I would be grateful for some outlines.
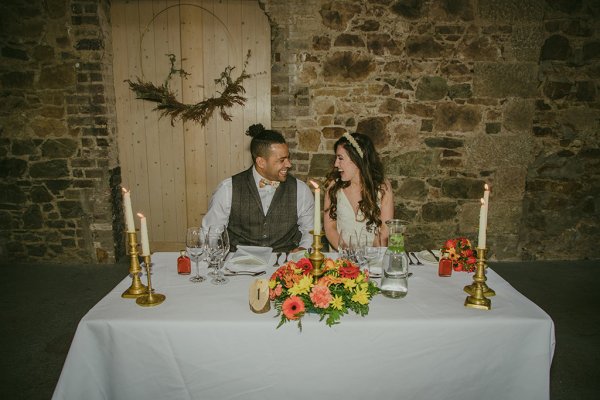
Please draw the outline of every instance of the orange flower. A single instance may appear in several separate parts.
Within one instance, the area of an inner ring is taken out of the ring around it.
[[[286,318],[290,320],[296,320],[301,317],[305,310],[305,305],[301,298],[297,296],[291,296],[285,300],[282,305],[282,311]]]
[[[314,305],[319,308],[327,308],[332,299],[331,292],[327,286],[318,285],[314,286],[310,294],[310,298]]]

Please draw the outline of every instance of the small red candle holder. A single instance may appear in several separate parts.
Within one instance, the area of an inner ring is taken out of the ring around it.
[[[452,260],[445,258],[441,258],[439,262],[439,264],[438,273],[440,277],[448,277],[452,275],[452,271],[453,269],[452,264]]]

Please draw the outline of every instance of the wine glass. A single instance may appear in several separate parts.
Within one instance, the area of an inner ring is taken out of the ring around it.
[[[224,276],[221,268],[223,264],[223,261],[227,254],[230,248],[229,239],[226,226],[220,225],[214,225],[209,228],[207,239],[207,250],[208,252],[210,265],[214,268],[215,272],[211,281],[214,285],[219,285],[227,283],[230,280]]]
[[[356,262],[356,253],[355,255],[357,240],[357,233],[353,230],[340,230],[339,233],[338,247],[338,251],[340,258],[345,258]]]
[[[206,249],[206,233],[199,227],[191,227],[187,229],[186,240],[186,248],[189,255],[191,259],[195,262],[196,270],[196,275],[190,278],[190,281],[196,283],[203,282],[206,278],[200,275],[199,263],[201,256],[205,253]]]
[[[381,244],[380,233],[378,229],[375,229],[374,232],[369,232],[364,226],[359,234],[359,248],[361,248],[362,256],[364,260],[364,267],[369,270],[370,273],[373,272],[371,269],[377,262],[381,257]]]

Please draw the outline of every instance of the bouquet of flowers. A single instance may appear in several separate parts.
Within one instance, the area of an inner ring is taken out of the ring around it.
[[[452,266],[455,271],[460,271],[473,272],[476,268],[476,252],[472,248],[471,242],[467,238],[461,237],[460,238],[452,239],[446,241],[443,248],[441,249],[442,257],[452,260]]]
[[[291,261],[281,266],[274,272],[269,281],[270,297],[277,311],[277,316],[282,316],[277,328],[289,321],[298,321],[298,328],[302,330],[301,318],[307,313],[319,314],[321,322],[324,318],[327,325],[331,326],[340,322],[340,318],[350,310],[362,316],[367,315],[369,310],[369,302],[380,290],[369,278],[368,271],[361,271],[359,267],[347,259],[325,259],[322,267],[325,272],[319,278],[312,275],[313,266],[308,258],[303,258],[296,262]]]

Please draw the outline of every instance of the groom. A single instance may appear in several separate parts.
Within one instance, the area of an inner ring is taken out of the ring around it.
[[[208,210],[202,222],[202,228],[206,229],[211,225],[227,225],[232,252],[239,245],[248,245],[272,247],[274,252],[290,252],[309,248],[312,242],[312,238],[309,232],[313,227],[314,199],[311,191],[305,183],[288,174],[291,165],[288,146],[280,132],[265,129],[261,124],[251,125],[246,134],[252,136],[250,148],[254,165],[248,169],[222,181],[218,186],[210,201]]]

